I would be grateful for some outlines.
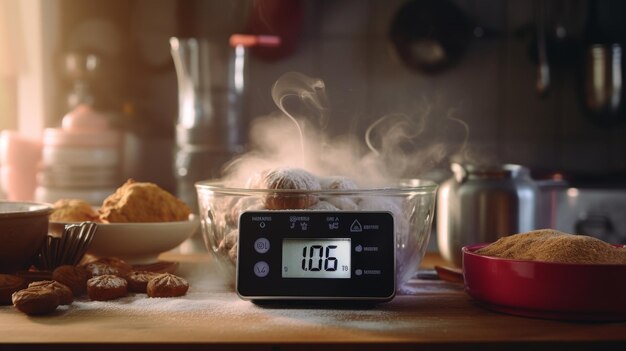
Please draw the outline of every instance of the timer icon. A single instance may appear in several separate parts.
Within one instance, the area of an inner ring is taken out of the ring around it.
[[[256,240],[254,244],[254,248],[257,253],[263,254],[269,251],[270,247],[270,243],[268,239],[264,238],[260,238]]]

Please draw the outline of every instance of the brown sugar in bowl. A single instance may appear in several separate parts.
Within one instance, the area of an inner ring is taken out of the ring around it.
[[[28,268],[43,243],[48,232],[49,216],[53,210],[51,205],[42,203],[24,202],[0,201],[0,273],[11,273]]]
[[[509,314],[548,319],[590,321],[605,321],[626,320],[626,268],[626,264],[558,263],[524,259],[514,259],[482,255],[475,252],[488,245],[478,244],[462,248],[465,291],[486,308]]]

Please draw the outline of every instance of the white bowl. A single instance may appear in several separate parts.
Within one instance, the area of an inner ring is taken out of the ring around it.
[[[175,248],[191,236],[199,226],[199,219],[191,214],[189,221],[138,223],[99,223],[92,242],[87,252],[100,257],[116,257],[122,259],[130,264],[148,264],[157,262],[160,254]],[[65,223],[52,222],[51,226],[65,225]]]

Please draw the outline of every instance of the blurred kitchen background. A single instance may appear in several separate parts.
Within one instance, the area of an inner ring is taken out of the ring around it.
[[[417,148],[437,143],[444,146],[444,155],[429,164],[426,175],[440,181],[449,175],[449,164],[454,154],[470,162],[515,163],[529,167],[535,178],[564,178],[584,201],[571,202],[561,225],[565,229],[592,227],[588,230],[605,233],[613,242],[626,241],[626,112],[624,105],[622,49],[626,38],[626,2],[615,0],[460,0],[450,1],[366,0],[46,0],[0,0],[0,129],[27,138],[26,142],[41,140],[44,128],[60,128],[63,116],[80,104],[91,106],[89,113],[100,113],[113,130],[121,133],[117,180],[131,178],[154,182],[184,197],[194,176],[193,153],[177,144],[178,84],[169,38],[204,38],[223,51],[219,59],[224,67],[232,66],[237,45],[228,44],[234,33],[279,36],[281,43],[276,47],[239,46],[245,50],[244,92],[218,108],[225,112],[235,109],[243,131],[242,148],[250,119],[277,111],[270,95],[272,84],[285,72],[296,71],[325,81],[330,108],[330,134],[363,133],[368,126],[383,115],[403,113],[426,124]],[[37,186],[43,186],[40,174]]]

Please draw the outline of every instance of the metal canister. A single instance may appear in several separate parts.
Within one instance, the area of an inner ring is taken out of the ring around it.
[[[442,257],[459,268],[462,264],[461,250],[463,246],[479,243],[492,242],[504,236],[536,229],[540,193],[527,168],[519,165],[508,164],[488,166],[466,165],[455,163],[451,165],[453,177],[443,183],[439,190],[437,202],[437,236],[439,249]]]

